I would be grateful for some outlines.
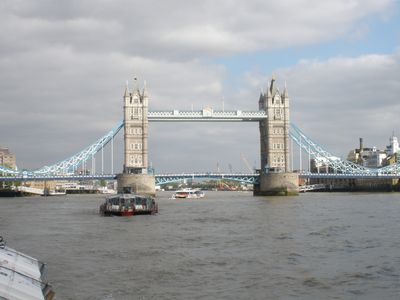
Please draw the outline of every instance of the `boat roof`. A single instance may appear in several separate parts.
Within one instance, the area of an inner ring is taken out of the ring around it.
[[[193,192],[200,191],[200,189],[185,188],[183,189],[178,190],[175,192]]]
[[[23,275],[27,276],[36,280],[40,280],[42,275],[40,271],[43,265],[44,264],[34,258],[8,247],[6,247],[3,249],[0,248],[0,266],[20,273]]]
[[[152,197],[144,195],[141,195],[129,193],[126,193],[122,194],[118,194],[106,197],[108,198],[106,199],[112,199],[119,198],[124,199],[141,198],[152,198]]]
[[[25,300],[29,299],[36,300],[45,300],[42,289],[46,285],[42,281],[42,272],[44,264],[34,258],[8,247],[0,247],[0,299],[6,299]]]

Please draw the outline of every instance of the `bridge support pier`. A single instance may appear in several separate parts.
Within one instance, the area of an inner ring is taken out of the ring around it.
[[[123,173],[117,175],[117,179],[118,193],[135,193],[141,195],[155,196],[155,175],[139,174],[129,174]]]
[[[299,191],[298,186],[298,182],[299,178],[297,173],[261,173],[259,179],[259,184],[254,186],[254,190],[253,192],[254,196],[285,196],[298,195]]]

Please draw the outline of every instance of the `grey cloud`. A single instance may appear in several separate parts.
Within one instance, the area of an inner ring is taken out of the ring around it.
[[[372,0],[366,1],[298,1],[294,4],[290,1],[248,1],[244,2],[230,1],[217,2],[213,1],[192,2],[172,1],[119,1],[41,1],[37,2],[27,1],[9,1],[5,2],[0,25],[5,29],[1,35],[4,46],[14,44],[14,48],[25,51],[32,47],[59,45],[66,45],[79,51],[104,52],[120,52],[130,55],[137,55],[156,58],[162,56],[176,59],[200,57],[207,55],[224,55],[231,53],[269,49],[329,40],[343,34],[350,29],[355,22],[372,13],[386,13],[394,1],[386,0],[377,2]]]

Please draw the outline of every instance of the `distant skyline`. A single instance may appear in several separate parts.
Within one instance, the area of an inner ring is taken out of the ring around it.
[[[203,1],[199,2],[104,0],[99,1],[5,0],[0,3],[0,146],[9,148],[17,157],[18,167],[31,169],[53,164],[78,152],[95,141],[122,120],[122,101],[126,80],[132,85],[133,77],[137,76],[141,85],[146,81],[150,99],[150,110],[202,108],[208,106],[215,108],[257,110],[260,90],[265,90],[272,74],[276,77],[278,86],[282,88],[286,82],[291,103],[291,120],[311,138],[333,154],[343,158],[358,145],[359,138],[363,136],[365,146],[384,149],[393,133],[400,137],[400,20],[398,0],[264,1]],[[247,171],[243,156],[253,165],[259,166],[259,138],[258,125],[254,123],[151,123],[149,129],[149,159],[157,172],[214,171],[218,167],[223,171]],[[115,170],[122,171],[121,134],[115,143]]]

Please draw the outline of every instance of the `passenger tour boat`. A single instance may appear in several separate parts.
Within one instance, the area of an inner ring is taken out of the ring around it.
[[[198,189],[193,189],[187,188],[189,189],[184,189],[176,191],[173,195],[172,197],[173,199],[180,198],[203,198],[205,195],[206,194],[202,191]]]
[[[144,214],[154,214],[158,212],[158,206],[155,202],[153,198],[145,196],[141,196],[134,194],[119,194],[111,197],[108,197],[104,203],[100,207],[100,214],[104,216],[110,216],[114,215],[119,216],[130,216]]]

